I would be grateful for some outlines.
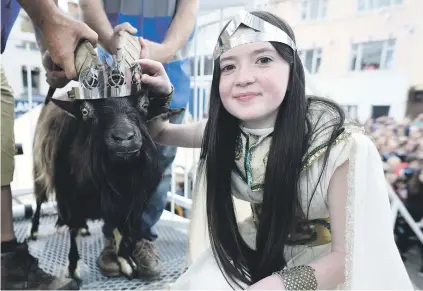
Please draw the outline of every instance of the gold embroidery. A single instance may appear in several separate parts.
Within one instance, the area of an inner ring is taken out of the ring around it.
[[[264,184],[254,184],[251,186],[251,190],[254,192],[262,191],[264,188]]]
[[[237,161],[241,159],[242,155],[242,139],[240,135],[239,135],[236,140],[235,151],[235,160],[237,160]]]
[[[326,153],[327,149],[327,147],[324,147],[311,156],[304,165],[302,169],[302,171],[304,171],[308,169],[317,159],[321,157]],[[335,141],[333,146],[337,145],[338,144],[350,136],[350,133],[347,133],[343,132]]]
[[[331,230],[330,219],[328,216],[327,218],[317,219],[311,220],[304,223],[298,225],[295,232],[289,235],[288,241],[287,245],[306,245],[311,247],[323,245],[327,244],[332,242],[331,235]],[[257,228],[259,221],[259,217],[261,210],[261,204],[251,204],[252,214],[252,218]]]

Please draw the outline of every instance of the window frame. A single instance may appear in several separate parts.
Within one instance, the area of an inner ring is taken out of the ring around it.
[[[361,70],[361,66],[363,58],[363,46],[369,44],[378,42],[382,42],[382,50],[380,55],[379,64],[379,68],[376,70],[388,70],[393,68],[393,64],[395,55],[396,43],[397,43],[395,38],[388,38],[390,39],[374,40],[367,41],[361,42],[357,42],[351,43],[350,55],[349,70],[352,71],[367,71],[362,69]],[[388,53],[392,53],[390,60],[387,59]]]
[[[314,48],[306,49],[302,49],[298,51],[298,54],[303,64],[303,66],[307,69],[310,74],[318,74],[320,71],[321,63],[322,65],[323,49],[320,47],[316,47]],[[306,67],[306,55],[308,51],[312,51],[312,61],[311,70],[308,70],[310,69]],[[317,66],[317,62],[319,57],[320,59],[320,63],[318,67]]]
[[[316,21],[325,19],[327,16],[328,4],[328,0],[301,0],[300,6],[299,21],[302,22]],[[313,8],[312,2],[314,1],[318,1],[316,16],[316,17],[312,18],[312,6]]]

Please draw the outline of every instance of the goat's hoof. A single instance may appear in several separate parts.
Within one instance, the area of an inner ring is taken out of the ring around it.
[[[31,222],[31,224],[27,231],[27,236],[28,240],[33,240],[35,241],[38,237],[38,229],[35,229],[32,224]]]
[[[122,257],[118,257],[118,261],[120,266],[121,272],[121,273],[129,279],[132,279],[134,276],[135,272],[135,268],[133,268],[129,262],[125,259]]]
[[[32,232],[31,231],[28,237],[28,240],[36,241],[38,237],[38,232],[36,231]]]
[[[75,268],[74,269],[69,266],[68,269],[68,277],[75,279],[77,282],[81,282],[82,281],[81,278],[80,264],[79,259],[78,261]]]
[[[83,237],[90,236],[91,234],[88,229],[89,228],[87,228],[83,227],[85,228],[80,228],[79,230],[79,234]]]

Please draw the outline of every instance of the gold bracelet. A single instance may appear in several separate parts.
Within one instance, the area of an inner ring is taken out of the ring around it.
[[[317,290],[317,280],[314,273],[315,270],[311,267],[307,265],[299,265],[301,266],[296,266],[288,269],[272,273],[279,275],[283,281],[286,290]]]

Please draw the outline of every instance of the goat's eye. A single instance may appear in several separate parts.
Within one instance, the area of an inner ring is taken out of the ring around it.
[[[93,115],[94,109],[92,104],[88,102],[84,102],[83,105],[82,103],[80,108],[82,117],[85,120],[89,118],[93,117]]]

